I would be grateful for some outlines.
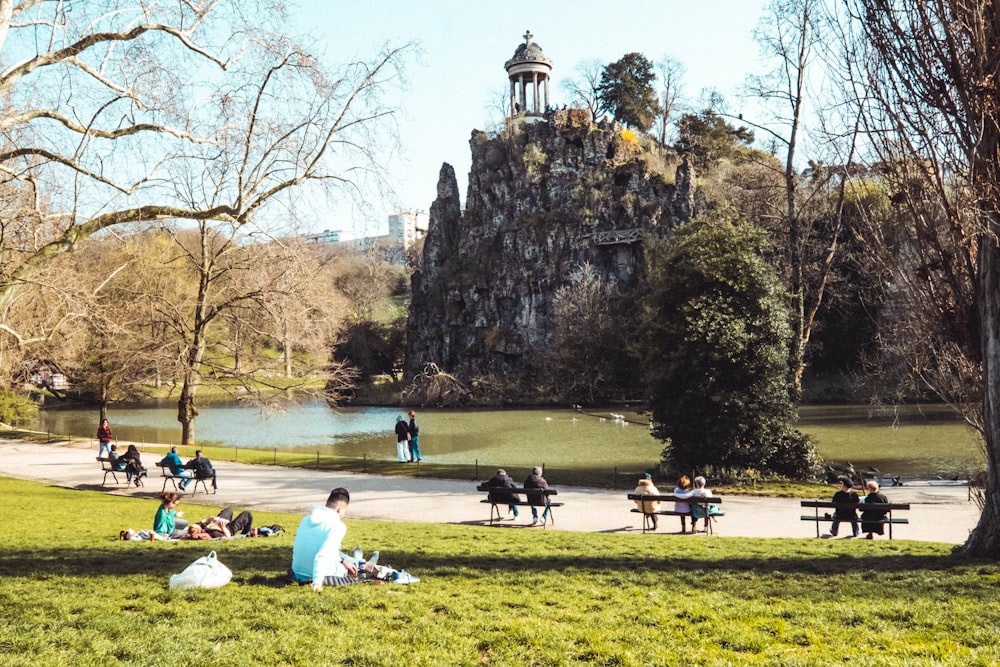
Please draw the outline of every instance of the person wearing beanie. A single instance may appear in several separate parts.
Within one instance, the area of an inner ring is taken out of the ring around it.
[[[660,505],[660,501],[644,501],[636,500],[635,503],[638,508],[643,514],[644,528],[648,527],[647,524],[651,526],[651,530],[655,531],[658,526],[658,518],[655,513],[658,509]],[[645,473],[643,477],[639,479],[638,484],[634,492],[635,494],[648,495],[660,495],[657,488],[653,483],[651,473]]]

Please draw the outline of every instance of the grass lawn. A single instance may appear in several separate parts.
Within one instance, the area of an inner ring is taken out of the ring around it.
[[[284,582],[298,515],[255,513],[256,525],[281,523],[287,532],[276,537],[212,542],[118,542],[119,529],[150,527],[157,502],[0,478],[0,609],[0,665],[353,665],[362,666],[457,665],[994,665],[1000,663],[1000,567],[997,563],[952,561],[948,545],[901,541],[806,540],[576,533],[465,526],[348,521],[347,548],[379,549],[382,563],[409,570],[422,580],[412,586],[370,585],[326,589],[320,594]],[[234,573],[233,583],[214,591],[170,591],[167,578],[213,548]],[[192,521],[208,509],[181,505]]]

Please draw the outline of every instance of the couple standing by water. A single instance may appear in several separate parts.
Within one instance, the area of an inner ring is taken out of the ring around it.
[[[399,462],[422,461],[418,440],[419,428],[415,420],[415,412],[411,409],[408,414],[409,418],[408,424],[403,416],[397,416],[395,427],[395,431],[397,439],[397,457]]]

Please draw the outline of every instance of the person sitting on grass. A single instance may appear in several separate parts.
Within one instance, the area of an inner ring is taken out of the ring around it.
[[[227,507],[214,516],[208,517],[202,521],[190,525],[187,533],[182,539],[202,540],[211,539],[219,539],[232,537],[238,534],[245,535],[253,535],[255,532],[252,526],[253,518],[250,511],[243,511],[233,519],[233,508]]]
[[[861,532],[867,533],[866,539],[874,539],[875,532],[880,535],[884,535],[884,521],[887,511],[880,509],[863,509],[861,516]],[[863,501],[865,504],[874,503],[889,504],[888,498],[880,492],[878,481],[869,479],[866,484],[868,492]]]
[[[339,487],[332,490],[324,506],[314,506],[310,514],[303,518],[298,527],[293,545],[292,564],[289,574],[295,582],[310,583],[313,591],[321,592],[324,585],[331,586],[342,586],[361,583],[365,580],[359,578],[357,564],[346,554],[341,553],[341,545],[348,529],[342,519],[346,515],[350,501],[350,495],[347,489]]]
[[[849,521],[852,529],[852,537],[859,537],[859,528],[857,510],[854,508],[843,508],[839,507],[834,509],[833,518],[829,535],[831,537],[837,537],[841,521]],[[859,496],[853,490],[853,483],[847,476],[842,476],[837,478],[840,484],[840,489],[834,494],[832,502],[837,503],[850,503],[857,504],[859,501]]]
[[[188,521],[179,518],[183,515],[176,510],[181,498],[180,494],[172,492],[165,492],[160,496],[161,503],[154,517],[154,531],[160,539],[179,539],[187,533]]]

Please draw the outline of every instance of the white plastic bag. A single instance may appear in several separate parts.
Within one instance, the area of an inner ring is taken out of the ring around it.
[[[223,586],[232,580],[232,572],[217,559],[216,552],[212,551],[208,556],[198,558],[182,572],[171,576],[169,583],[171,589],[216,588]]]

